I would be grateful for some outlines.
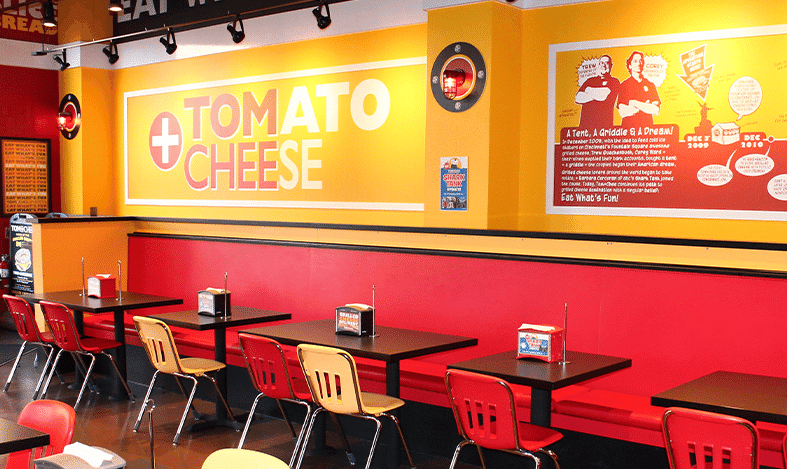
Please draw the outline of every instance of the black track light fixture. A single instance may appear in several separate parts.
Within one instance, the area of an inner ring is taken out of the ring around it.
[[[52,0],[47,0],[43,5],[43,18],[42,22],[43,26],[49,28],[58,26],[55,19],[54,5]]]
[[[174,31],[170,28],[169,28],[165,37],[160,37],[160,42],[165,46],[165,50],[167,54],[172,55],[176,51],[177,47]]]
[[[110,41],[109,45],[103,48],[102,52],[107,56],[109,64],[114,64],[118,61],[119,57],[117,45],[114,41]]]
[[[62,52],[62,57],[54,54],[53,59],[59,64],[60,68],[60,71],[63,71],[69,67],[70,67],[70,63],[67,62],[66,54],[66,50],[64,48]]]
[[[243,24],[239,14],[238,14],[232,24],[228,24],[227,29],[230,33],[232,37],[233,42],[237,44],[241,42],[245,39],[245,34]],[[240,24],[240,30],[236,29],[237,24]]]
[[[331,24],[331,20],[329,7],[327,1],[323,0],[318,7],[313,10],[313,13],[317,20],[318,27],[321,29],[325,29]],[[323,6],[325,9],[325,15],[322,14]]]
[[[122,12],[124,9],[122,4],[122,0],[110,0],[109,2],[108,9],[110,12],[117,13]]]

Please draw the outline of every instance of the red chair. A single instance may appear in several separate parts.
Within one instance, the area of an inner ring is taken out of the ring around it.
[[[759,469],[759,433],[751,422],[741,418],[709,412],[682,408],[668,408],[663,415],[662,420],[665,445],[671,469],[686,469],[700,467],[711,469]]]
[[[264,396],[275,399],[284,418],[294,437],[297,436],[295,448],[291,457],[290,466],[292,466],[301,446],[304,434],[303,430],[297,435],[280,401],[286,401],[306,406],[306,414],[302,428],[307,428],[314,410],[311,400],[311,393],[305,380],[293,380],[290,374],[284,352],[280,344],[275,340],[260,336],[243,333],[238,333],[239,341],[253,385],[259,392],[253,403],[238,445],[239,449],[243,447],[258,402]]]
[[[4,388],[4,393],[8,390],[15,373],[17,369],[21,358],[25,353],[24,351],[27,344],[39,346],[50,349],[47,353],[47,360],[42,371],[33,395],[34,400],[37,398],[40,388],[53,356],[54,349],[53,345],[54,339],[51,333],[46,331],[40,331],[36,321],[35,315],[27,301],[21,298],[12,295],[2,294],[5,301],[16,326],[17,332],[23,341]],[[28,353],[36,349],[31,349]]]
[[[85,388],[88,383],[96,358],[96,354],[102,354],[108,357],[118,375],[132,402],[134,402],[134,397],[125,380],[120,373],[114,358],[104,350],[120,347],[120,343],[114,340],[88,337],[80,337],[73,322],[72,311],[62,304],[45,301],[40,302],[45,318],[54,337],[55,343],[60,349],[50,370],[44,390],[44,395],[63,351],[71,353],[76,363],[84,367],[81,356],[90,356],[91,362],[85,373],[84,380],[74,407],[77,409],[83,396]]]
[[[8,458],[7,469],[27,469],[32,467],[32,460],[61,453],[65,446],[71,443],[74,432],[76,419],[75,411],[70,405],[57,401],[42,399],[29,403],[22,411],[17,421],[18,424],[50,434],[50,444],[45,447],[35,448],[30,450],[11,453]]]
[[[459,432],[463,439],[457,446],[449,469],[454,468],[461,450],[466,444],[474,444],[477,448],[482,465],[486,468],[481,448],[498,450],[531,458],[535,463],[536,469],[540,468],[540,460],[534,453],[541,452],[551,457],[556,467],[560,468],[556,454],[545,447],[559,441],[563,435],[549,428],[522,422],[517,419],[514,396],[509,384],[504,380],[491,376],[459,370],[449,369],[446,373],[446,386]]]

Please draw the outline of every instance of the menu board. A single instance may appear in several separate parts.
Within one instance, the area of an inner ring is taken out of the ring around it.
[[[0,156],[2,163],[2,180],[3,184],[2,199],[2,216],[9,216],[15,213],[45,214],[50,212],[51,206],[50,147],[50,139],[41,139],[0,138]]]

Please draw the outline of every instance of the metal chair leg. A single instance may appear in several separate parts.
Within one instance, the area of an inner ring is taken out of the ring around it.
[[[188,394],[182,384],[180,378],[194,379],[193,377],[186,375],[182,375],[175,373],[173,375],[177,384],[181,391],[184,397],[188,398]],[[207,416],[198,412],[196,408],[191,404],[189,407],[194,415],[195,420],[201,420]]]
[[[473,442],[469,440],[462,440],[457,446],[455,450],[453,455],[452,460],[449,466],[449,469],[454,469],[455,466],[462,448],[469,444],[473,444]],[[482,468],[485,469],[485,466],[482,458]],[[480,453],[480,448],[478,448],[478,449]]]
[[[381,421],[377,418],[370,418],[375,421],[376,427],[375,434],[371,444],[370,452],[366,464],[365,469],[370,469],[372,460],[381,431],[382,425]],[[364,416],[363,418],[368,418]]]
[[[280,399],[276,399],[276,402],[289,429],[294,438],[297,438],[297,435],[293,426],[282,404]]]
[[[192,403],[197,387],[198,382],[195,377],[187,376],[183,376],[193,380],[194,384],[188,399],[188,401],[179,424],[175,437],[173,441],[173,446],[177,446],[190,406],[191,408]]]
[[[412,457],[406,442],[399,422],[397,417],[392,414],[386,414],[381,414],[390,418],[394,423],[397,429],[399,434],[409,462],[411,469],[415,467]]]
[[[54,347],[48,345],[42,344],[42,348],[47,347],[50,349],[47,355],[47,359],[43,368],[35,389],[33,395],[33,400],[36,400],[38,398],[41,387],[48,370],[51,362],[54,355]]]
[[[16,370],[18,366],[20,360],[22,356],[26,354],[24,351],[25,347],[28,342],[24,340],[16,357],[12,368],[6,383],[3,390],[5,392],[7,392]],[[0,365],[0,366],[4,365],[10,362],[12,360],[8,360]],[[26,353],[30,353],[35,351],[34,349],[31,349]]]
[[[529,452],[525,451],[523,451],[518,454],[522,454],[522,455],[530,458],[534,461],[535,465],[534,469],[539,469],[541,464],[540,459],[533,454]]]
[[[542,448],[541,451],[551,457],[555,465],[556,469],[561,469],[557,455],[552,451],[551,450]]]
[[[91,355],[91,361],[86,373],[85,378],[81,387],[78,397],[74,406],[74,410],[76,411],[80,403],[84,393],[86,387],[89,381],[90,375],[94,366],[96,359],[95,355]]]
[[[352,451],[345,433],[337,415],[329,411],[328,414],[331,418],[335,424],[338,429],[341,439],[345,449],[345,453],[348,459],[348,461],[353,467],[356,463],[356,459]]]
[[[215,379],[213,376],[205,375],[205,377],[209,379],[213,384],[217,394],[222,402],[231,420],[235,422],[235,418],[232,412],[228,403],[225,398],[221,392]]]
[[[159,374],[159,370],[156,370],[154,373],[143,401],[143,404],[133,428],[133,432],[137,433],[148,403],[150,395],[154,387],[154,384]]]
[[[87,373],[87,369],[82,358],[82,354],[78,352],[70,352],[75,364],[83,374],[84,380],[87,384],[91,392],[98,393],[98,389],[92,381]]]
[[[306,433],[300,449],[296,466],[291,469],[300,469],[301,464],[308,445],[308,443],[314,424],[319,413],[325,410],[321,407],[318,407],[313,413],[310,421],[306,430]]]
[[[252,405],[245,425],[237,448],[242,449],[244,442],[253,419],[255,410],[257,405],[259,401],[264,395],[264,393],[259,393],[256,397]]]
[[[116,361],[112,355],[104,351],[100,352],[107,357],[108,357],[114,368],[129,397],[132,402],[135,402],[135,397],[131,391],[126,381],[121,374],[118,366]]]
[[[45,384],[43,389],[40,395],[40,398],[45,398],[52,376],[55,371],[63,350],[60,348],[52,365]]]
[[[305,406],[307,410],[301,430],[296,440],[295,446],[290,460],[289,465],[292,468],[297,456],[300,454],[300,450],[304,443],[304,437],[306,433],[306,429],[310,424],[311,419],[313,418],[314,412],[312,405],[307,402],[303,401],[296,401]]]

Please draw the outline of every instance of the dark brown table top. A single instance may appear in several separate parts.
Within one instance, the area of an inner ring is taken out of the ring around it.
[[[652,405],[667,407],[678,406],[736,416],[752,421],[762,421],[783,424],[787,424],[787,379],[783,378],[726,371],[716,371],[650,397]]]
[[[287,345],[296,345],[304,343],[340,348],[349,352],[356,356],[389,362],[397,362],[401,360],[476,345],[479,339],[467,337],[382,326],[375,326],[375,337],[362,337],[336,334],[335,318],[254,328],[243,331],[253,334],[269,337]]]
[[[128,310],[170,305],[183,304],[183,299],[131,292],[122,292],[121,298],[99,298],[82,296],[82,290],[71,290],[65,291],[34,293],[24,293],[17,295],[30,302],[37,303],[42,300],[60,303],[76,311],[95,313],[110,312],[120,310]]]
[[[169,325],[182,327],[197,330],[208,330],[225,328],[233,326],[238,326],[249,325],[264,322],[270,322],[291,319],[291,314],[241,306],[231,306],[231,315],[228,317],[215,317],[198,314],[198,310],[194,310],[173,312],[151,315],[151,317],[161,320]]]
[[[604,375],[631,366],[631,359],[582,352],[570,351],[566,352],[568,363],[564,364],[557,362],[549,363],[535,359],[516,359],[517,350],[512,350],[493,355],[477,358],[448,365],[447,367],[496,376],[514,384],[526,385],[534,388],[552,390],[564,387]]]
[[[18,424],[10,420],[0,418],[0,454],[4,454],[48,445],[50,441],[50,435]]]

